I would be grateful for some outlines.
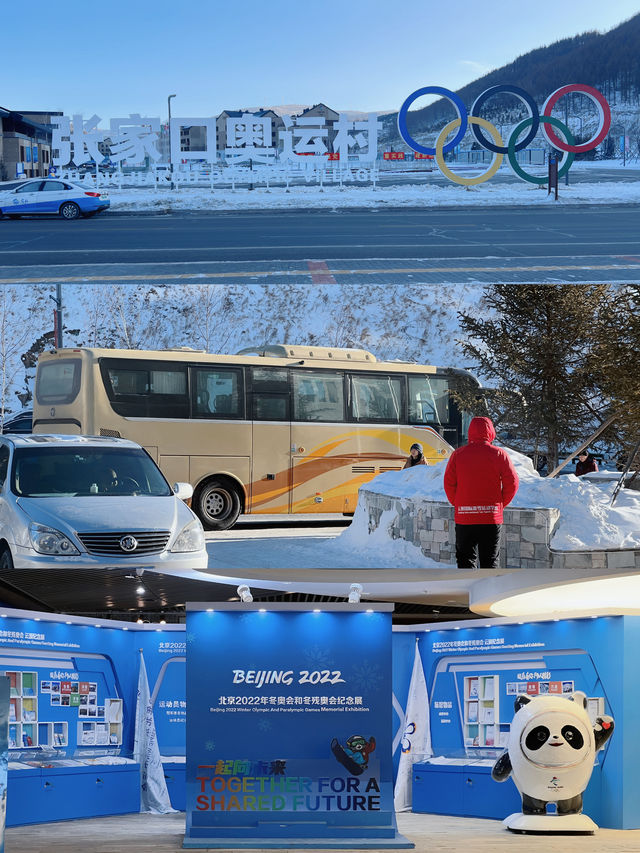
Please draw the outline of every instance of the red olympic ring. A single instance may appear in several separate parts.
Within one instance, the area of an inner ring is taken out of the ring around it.
[[[578,145],[572,145],[560,139],[550,126],[543,124],[542,131],[549,144],[562,151],[576,153],[580,153],[593,149],[602,142],[609,132],[611,124],[611,112],[608,102],[600,92],[594,88],[585,84],[568,84],[558,89],[549,96],[543,106],[542,115],[550,119],[553,108],[562,97],[572,92],[579,92],[589,97],[596,106],[600,119],[600,128],[594,136],[586,142]]]

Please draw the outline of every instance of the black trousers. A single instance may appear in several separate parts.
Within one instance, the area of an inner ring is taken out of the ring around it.
[[[456,559],[458,568],[498,568],[501,524],[456,524]]]

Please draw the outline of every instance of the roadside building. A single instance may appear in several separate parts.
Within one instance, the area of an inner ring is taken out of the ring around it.
[[[320,128],[324,127],[328,128],[328,134],[324,138],[329,152],[333,152],[333,144],[338,131],[334,129],[334,125],[339,119],[339,113],[322,103],[319,103],[304,110],[294,118],[304,118],[306,119],[317,118],[317,123],[306,125],[309,127],[315,127]]]
[[[62,116],[62,112],[40,111],[19,112],[0,107],[0,180],[10,180],[21,174],[28,178],[33,177],[43,177],[48,175],[52,153],[51,145],[52,139],[52,116]]]
[[[284,122],[281,116],[271,109],[261,109],[256,111],[238,110],[225,110],[218,115],[216,119],[216,147],[218,151],[223,151],[228,147],[227,130],[227,118],[241,119],[243,115],[249,114],[259,119],[267,118],[271,119],[271,140],[265,139],[265,147],[270,147],[277,150],[279,143],[279,131],[284,128]],[[243,145],[234,147],[245,147]]]

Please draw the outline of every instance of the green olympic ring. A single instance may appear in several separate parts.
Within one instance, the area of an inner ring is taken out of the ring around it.
[[[544,185],[548,182],[548,177],[537,177],[530,175],[521,168],[516,159],[516,146],[518,138],[525,129],[533,123],[533,117],[528,117],[515,127],[508,141],[508,160],[513,171],[522,179],[533,184]],[[558,119],[544,115],[540,115],[540,122],[551,125],[560,131],[569,145],[575,145],[575,138],[567,126]],[[569,170],[575,158],[575,153],[566,151],[562,165],[558,171],[558,178],[563,177]]]

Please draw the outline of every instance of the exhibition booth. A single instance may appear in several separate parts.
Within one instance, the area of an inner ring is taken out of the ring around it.
[[[141,661],[146,668],[155,727],[172,806],[186,813],[186,847],[281,846],[314,847],[318,836],[338,847],[411,847],[397,831],[393,806],[393,778],[402,749],[405,709],[417,646],[424,672],[429,709],[430,749],[413,756],[412,807],[415,812],[501,819],[521,808],[520,794],[511,779],[499,785],[490,772],[507,745],[518,698],[586,696],[586,712],[594,726],[603,717],[615,719],[615,734],[596,752],[583,810],[603,828],[640,829],[640,744],[635,732],[640,712],[640,689],[636,661],[640,638],[640,616],[586,615],[522,622],[506,618],[391,628],[391,605],[253,605],[235,604],[187,605],[187,625],[145,625],[3,609],[0,613],[0,672],[6,673],[9,689],[7,826],[140,811],[140,756],[134,752],[137,687]]]

